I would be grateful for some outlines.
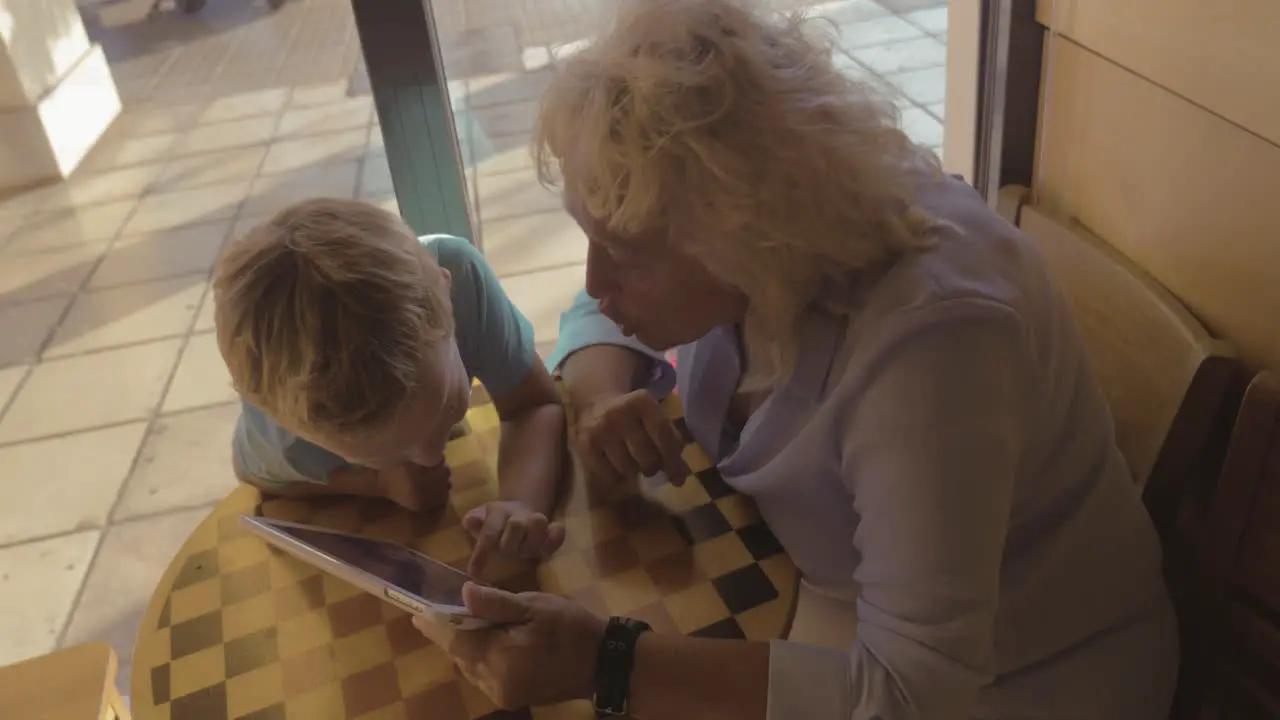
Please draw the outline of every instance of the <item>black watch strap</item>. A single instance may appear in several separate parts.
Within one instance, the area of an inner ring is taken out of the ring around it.
[[[629,708],[630,684],[637,642],[641,634],[652,629],[646,622],[622,617],[611,617],[599,647],[596,666],[594,707],[598,718],[626,716]]]

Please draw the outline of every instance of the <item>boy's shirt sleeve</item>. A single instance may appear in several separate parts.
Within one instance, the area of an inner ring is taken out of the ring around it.
[[[264,486],[280,486],[297,483],[326,484],[330,475],[337,469],[347,466],[346,460],[337,455],[298,437],[277,424],[251,403],[242,400],[242,411],[233,435],[233,462],[238,473]]]
[[[483,384],[489,394],[499,396],[515,390],[525,378],[537,359],[533,328],[530,322],[512,303],[492,268],[478,250],[464,239],[451,236],[427,236],[422,240],[435,248],[441,266],[449,270],[452,276],[452,298],[458,344],[463,363],[469,373]]]

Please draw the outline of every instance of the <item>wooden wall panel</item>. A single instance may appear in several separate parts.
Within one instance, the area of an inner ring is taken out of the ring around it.
[[[1038,21],[1065,36],[1124,67],[1280,145],[1280,0],[1038,0]]]
[[[1280,370],[1280,148],[1068,40],[1058,38],[1046,50],[1052,76],[1044,87],[1035,201],[1057,215],[1073,218],[1135,260],[1188,305],[1209,328],[1234,344],[1249,365]]]

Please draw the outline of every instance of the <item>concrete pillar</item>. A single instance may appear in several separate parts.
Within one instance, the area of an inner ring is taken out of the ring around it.
[[[120,99],[101,47],[90,42],[74,0],[0,0],[0,188],[10,188],[66,178],[79,164],[121,111]]]

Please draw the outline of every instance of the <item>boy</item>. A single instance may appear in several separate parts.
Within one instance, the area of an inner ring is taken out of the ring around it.
[[[510,302],[483,256],[465,240],[448,236],[416,237],[400,218],[375,206],[351,200],[317,199],[294,204],[232,243],[218,261],[213,282],[218,343],[243,406],[233,441],[233,463],[239,479],[268,493],[290,497],[337,494],[387,498],[412,511],[430,510],[446,503],[450,486],[443,452],[451,429],[465,416],[473,377],[484,384],[502,421],[499,460],[499,499],[469,513],[462,524],[477,540],[470,570],[478,574],[493,550],[524,558],[546,558],[564,541],[564,526],[548,521],[560,477],[565,420],[554,383],[534,349],[532,326]]]

